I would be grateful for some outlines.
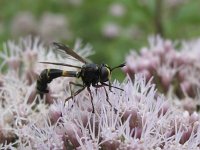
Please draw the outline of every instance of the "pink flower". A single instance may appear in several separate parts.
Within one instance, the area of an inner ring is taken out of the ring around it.
[[[109,23],[107,24],[105,24],[102,29],[102,33],[104,37],[112,39],[113,38],[115,38],[119,36],[120,32],[120,28],[117,24]]]
[[[198,50],[200,45],[200,41],[198,39],[194,41],[188,42],[182,42],[182,46],[178,49],[176,48],[175,43],[169,40],[165,40],[157,36],[155,37],[149,37],[149,47],[143,47],[140,53],[131,52],[129,56],[127,56],[126,60],[127,64],[124,71],[132,77],[136,73],[143,73],[149,80],[153,75],[154,79],[154,83],[156,83],[159,91],[164,92],[164,94],[169,95],[169,93],[177,96],[181,98],[188,95],[193,99],[197,95],[195,90],[200,88],[199,83],[200,79],[197,74],[199,74],[200,54]]]
[[[122,4],[118,3],[115,3],[111,5],[109,10],[111,15],[118,17],[120,17],[124,15],[126,11],[124,6]]]
[[[79,65],[77,62],[70,59],[64,59],[63,57],[52,52],[51,47],[47,53],[44,46],[38,43],[39,40],[33,40],[29,39],[21,39],[18,44],[10,42],[7,46],[4,51],[0,52],[0,56],[3,61],[2,67],[7,67],[7,72],[1,72],[1,82],[4,84],[0,86],[0,142],[1,149],[92,149],[182,149],[186,148],[193,149],[198,149],[200,144],[200,133],[199,114],[190,112],[185,111],[181,102],[177,103],[178,98],[169,93],[166,97],[158,92],[154,81],[152,77],[147,79],[144,74],[136,74],[132,77],[128,77],[121,83],[116,80],[111,84],[124,90],[122,91],[113,87],[111,93],[107,87],[96,89],[91,87],[92,96],[95,109],[95,113],[90,112],[92,111],[91,99],[86,89],[73,99],[66,102],[64,101],[70,94],[68,87],[68,82],[76,78],[60,78],[53,81],[49,87],[50,93],[41,97],[36,93],[34,80],[28,84],[26,76],[28,66],[31,67],[31,71],[38,73],[45,68],[53,66],[49,65],[39,64],[35,61],[48,60],[56,62],[62,62],[66,61]],[[131,61],[126,66],[130,72],[147,71],[152,75],[158,67],[160,75],[167,77],[168,73],[174,77],[179,69],[171,68],[171,63],[168,62],[163,52],[166,49],[161,46],[166,44],[162,40],[158,40],[158,47],[161,47],[161,51],[154,53],[160,60],[156,69],[149,70],[149,62],[152,55],[142,53],[148,61],[143,64],[140,67],[136,66],[130,69]],[[20,66],[21,72],[9,68],[6,61],[13,57],[18,58],[21,62]],[[92,47],[81,47],[79,43],[75,45],[76,52],[84,56],[88,56]],[[198,78],[197,73],[192,73],[190,78],[182,78],[195,84],[194,77]],[[173,78],[170,77],[165,84],[173,82]],[[32,63],[27,63],[27,58],[34,60]],[[140,56],[135,53],[134,58]],[[47,102],[49,95],[51,102]],[[112,106],[107,102],[107,95],[109,101]],[[169,42],[167,48],[171,48]],[[135,60],[132,57],[128,60]],[[30,55],[34,53],[38,55]],[[144,58],[139,60],[145,60]],[[106,88],[107,94],[105,93]]]

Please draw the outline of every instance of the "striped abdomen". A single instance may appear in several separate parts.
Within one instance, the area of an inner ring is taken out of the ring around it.
[[[42,71],[38,79],[36,85],[37,83],[36,88],[39,93],[48,93],[47,87],[49,82],[50,83],[53,79],[60,77],[77,77],[77,72],[75,71],[65,71],[58,69],[46,69]]]

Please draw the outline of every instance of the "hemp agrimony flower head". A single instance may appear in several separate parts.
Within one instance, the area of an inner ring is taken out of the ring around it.
[[[169,40],[164,40],[157,36],[155,37],[149,37],[149,47],[142,48],[139,54],[133,51],[130,54],[126,59],[127,61],[127,68],[124,70],[133,78],[135,73],[144,73],[147,79],[148,79],[154,76],[154,82],[157,86],[160,91],[169,94],[170,91],[174,95],[178,96],[180,98],[186,97],[188,96],[193,98],[198,95],[196,91],[200,86],[199,66],[200,66],[200,51],[198,50],[200,45],[200,40],[196,40],[191,42],[182,42],[181,48],[176,48],[176,44]]]
[[[17,122],[15,128],[11,130],[17,138],[12,144],[6,144],[2,145],[2,148],[10,148],[16,146],[21,149],[82,149],[95,149],[152,149],[182,149],[186,148],[191,149],[195,149],[199,148],[200,140],[199,116],[196,112],[191,115],[185,112],[185,113],[173,106],[162,96],[156,94],[155,86],[145,80],[144,76],[136,75],[133,82],[129,79],[125,80],[121,85],[116,80],[113,85],[124,89],[124,92],[114,89],[113,92],[109,92],[109,99],[113,106],[112,109],[106,100],[106,95],[103,88],[101,88],[96,92],[94,88],[91,88],[93,93],[95,109],[95,114],[91,113],[92,109],[90,101],[90,97],[86,91],[83,92],[75,97],[74,101],[68,101],[65,106],[62,100],[58,100],[49,106],[45,106],[41,103],[37,105],[37,109],[30,109],[34,114],[29,114],[30,117],[25,118],[22,123],[22,117],[18,116],[16,118]],[[115,107],[117,111],[114,110]]]
[[[16,44],[12,47],[19,47],[17,52],[13,51],[8,53],[4,50],[0,55],[4,62],[1,68],[5,67],[6,71],[1,73],[2,84],[0,86],[0,149],[77,149],[84,150],[111,149],[190,149],[199,149],[200,141],[200,135],[199,114],[195,113],[191,114],[180,109],[176,105],[172,105],[164,96],[158,94],[154,84],[152,84],[152,79],[147,81],[143,75],[136,74],[133,81],[128,76],[125,81],[121,83],[114,81],[113,86],[124,89],[124,92],[117,89],[112,89],[113,92],[108,92],[109,100],[113,107],[110,106],[106,99],[106,94],[103,87],[97,90],[92,87],[91,91],[94,99],[95,113],[92,113],[92,109],[90,96],[86,90],[75,97],[74,101],[70,100],[64,104],[64,99],[71,94],[66,91],[60,94],[59,91],[64,91],[64,88],[56,89],[64,80],[69,81],[69,78],[56,80],[50,85],[51,93],[51,103],[45,103],[44,99],[34,98],[30,102],[30,97],[35,87],[35,82],[28,83],[24,75],[27,66],[26,63],[27,59],[22,59],[26,50],[30,49],[37,52],[37,59],[30,67],[36,74],[48,65],[34,63],[37,61],[49,60],[58,62],[67,61],[74,61],[70,59],[65,59],[59,55],[57,55],[50,50],[48,51],[39,43],[35,45],[39,45],[34,50],[30,47],[19,42],[19,44]],[[17,68],[8,66],[8,60],[10,60],[11,53],[21,61]],[[80,48],[80,52],[88,53],[89,48]],[[33,39],[28,39],[34,43]]]

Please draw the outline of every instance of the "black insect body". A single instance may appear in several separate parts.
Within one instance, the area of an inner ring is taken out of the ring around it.
[[[81,78],[83,83],[84,84],[79,84],[72,82],[69,83],[70,90],[72,95],[65,100],[67,101],[72,98],[73,98],[81,92],[82,92],[86,87],[90,95],[93,111],[92,111],[94,114],[94,110],[93,99],[92,94],[90,88],[91,85],[96,88],[98,88],[103,87],[106,93],[106,99],[108,103],[112,106],[108,99],[108,94],[106,90],[105,86],[108,86],[111,91],[111,87],[114,88],[118,89],[123,91],[123,89],[113,86],[112,86],[110,81],[111,75],[112,70],[125,66],[125,64],[122,64],[111,69],[108,65],[104,64],[98,65],[99,64],[88,63],[80,56],[71,49],[68,47],[60,43],[53,43],[57,48],[64,51],[69,55],[80,61],[85,64],[82,67],[69,64],[62,63],[44,62],[40,62],[43,63],[48,64],[59,65],[77,68],[81,70],[79,71],[68,71],[57,69],[46,69],[42,71],[37,81],[36,90],[37,88],[38,93],[42,94],[44,93],[48,93],[48,83],[49,83],[54,79],[60,77],[72,77]],[[74,93],[72,93],[71,86],[73,85],[81,87],[79,90]],[[108,81],[109,84],[105,83]]]
[[[83,82],[86,86],[90,86],[92,83],[92,86],[95,86],[97,82],[98,84],[99,80],[100,76],[99,78],[100,67],[99,69],[98,65],[94,64],[86,64],[84,65],[83,65],[80,73],[80,77],[81,77]]]

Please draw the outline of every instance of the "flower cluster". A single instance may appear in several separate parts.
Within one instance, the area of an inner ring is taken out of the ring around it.
[[[28,12],[24,11],[17,14],[13,19],[11,29],[11,34],[16,37],[17,37],[30,34],[33,35],[37,35],[41,37],[43,41],[44,42],[49,44],[52,41],[66,39],[70,39],[71,35],[72,35],[70,30],[69,29],[69,24],[68,20],[64,15],[60,14],[55,14],[48,12],[44,13],[40,19],[40,20],[37,21],[36,17],[30,12]]]
[[[169,40],[163,40],[158,36],[149,38],[149,47],[145,47],[141,49],[140,53],[137,53],[133,50],[130,55],[126,59],[127,63],[127,67],[124,72],[128,73],[133,78],[135,73],[144,73],[147,79],[150,79],[153,75],[154,79],[154,82],[159,90],[167,95],[176,96],[180,99],[188,98],[189,97],[194,99],[198,98],[200,85],[200,79],[199,75],[200,71],[199,69],[200,63],[200,53],[199,49],[200,45],[200,39],[190,42],[182,42],[178,48],[178,43],[174,43]],[[195,101],[192,103],[196,103]]]
[[[37,63],[37,61],[54,61],[58,62],[71,61],[67,63],[79,63],[63,57],[52,52],[51,47],[47,50],[38,39],[26,38],[28,39],[21,39],[18,44],[11,42],[6,43],[3,50],[0,55],[3,61],[1,68],[0,97],[0,149],[65,149],[91,150],[104,149],[172,149],[198,149],[200,144],[200,134],[199,115],[195,112],[191,114],[174,105],[162,95],[157,92],[155,84],[152,84],[152,78],[147,81],[145,76],[141,74],[136,74],[133,80],[128,77],[121,83],[114,81],[113,86],[121,88],[125,91],[122,91],[116,88],[112,88],[112,92],[106,87],[96,89],[91,87],[92,96],[95,109],[95,113],[92,113],[91,99],[89,93],[85,90],[73,99],[66,102],[63,100],[70,95],[66,86],[69,81],[74,79],[68,78],[63,78],[55,79],[50,86],[50,94],[43,98],[33,94],[35,89],[35,78],[29,81],[26,74],[32,69],[31,75],[37,75],[43,69],[51,66]],[[82,56],[86,57],[91,54],[90,47],[80,47],[80,42],[77,42],[74,49]],[[47,103],[48,98],[51,102]]]
[[[1,111],[0,119],[0,135],[1,133],[0,139],[1,143],[10,142],[17,138],[14,130],[27,123],[36,120],[40,119],[39,112],[46,110],[46,103],[53,103],[53,99],[68,97],[67,88],[66,86],[68,82],[75,79],[68,78],[64,78],[56,79],[50,86],[50,92],[45,95],[44,99],[37,95],[35,88],[35,82],[38,77],[39,73],[44,69],[49,68],[53,68],[70,69],[66,67],[64,68],[59,66],[55,66],[44,64],[38,63],[41,61],[46,61],[68,63],[73,63],[79,65],[79,62],[75,61],[71,59],[66,59],[65,55],[53,52],[53,48],[46,48],[39,38],[33,38],[30,36],[28,37],[19,39],[19,42],[9,41],[3,45],[3,49],[0,54],[1,63],[0,68],[1,71],[0,76],[0,113]],[[91,54],[91,46],[87,44],[84,48],[81,44],[81,40],[77,40],[77,41],[74,47],[81,56],[86,57]],[[37,103],[37,108],[34,107]]]

